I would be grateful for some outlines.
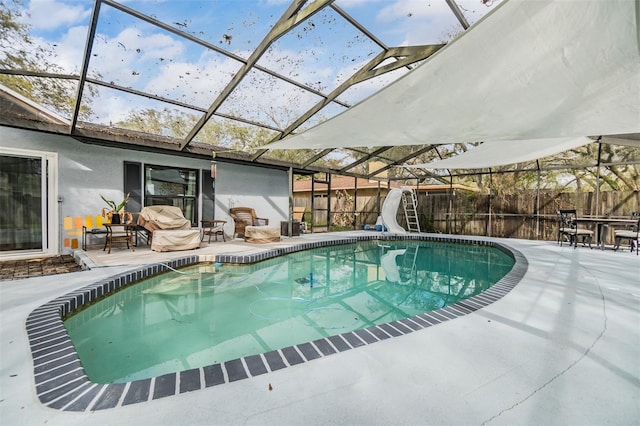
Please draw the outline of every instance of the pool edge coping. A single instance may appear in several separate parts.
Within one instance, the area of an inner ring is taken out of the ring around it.
[[[49,408],[66,411],[94,411],[150,401],[236,381],[267,373],[416,331],[472,313],[504,297],[521,281],[528,269],[528,261],[522,253],[506,244],[482,237],[447,236],[436,234],[372,234],[296,244],[288,247],[279,247],[248,255],[192,255],[140,267],[94,282],[58,297],[34,309],[27,318],[25,323],[34,367],[35,390],[40,402]],[[244,357],[220,363],[125,383],[98,384],[89,380],[62,321],[67,316],[86,304],[91,303],[135,282],[166,271],[204,261],[223,263],[250,264],[303,250],[357,242],[367,240],[380,240],[391,241],[414,240],[491,246],[509,255],[514,261],[514,266],[506,275],[484,292],[442,308],[403,319],[312,341],[261,354]]]

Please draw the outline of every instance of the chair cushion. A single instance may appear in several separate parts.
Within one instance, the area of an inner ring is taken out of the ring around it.
[[[615,236],[621,238],[619,237],[626,238],[638,238],[638,234],[636,231],[626,230],[617,230],[619,231],[615,231]]]
[[[582,234],[592,235],[593,233],[593,231],[586,229],[579,228],[574,231],[579,235],[584,235]]]
[[[563,228],[561,232],[573,235],[592,235],[593,231],[586,229],[580,228],[576,229],[568,228]]]

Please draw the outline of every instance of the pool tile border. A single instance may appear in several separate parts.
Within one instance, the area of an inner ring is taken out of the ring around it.
[[[164,398],[265,374],[384,340],[418,331],[474,312],[502,298],[518,284],[528,269],[528,261],[519,251],[497,242],[479,237],[463,237],[422,234],[396,235],[373,234],[354,237],[303,243],[294,246],[271,249],[257,254],[243,255],[216,255],[214,261],[218,263],[249,264],[299,251],[366,240],[383,240],[387,241],[414,240],[468,244],[494,247],[513,257],[515,264],[511,271],[485,292],[443,308],[404,319],[292,346],[262,354],[249,356],[203,367],[126,383],[100,384],[91,382],[84,371],[80,360],[62,322],[64,318],[77,310],[137,281],[167,271],[203,261],[212,261],[211,256],[188,256],[122,273],[83,287],[56,298],[32,311],[25,322],[33,360],[36,393],[41,403],[51,408],[67,411],[90,411],[108,409]]]

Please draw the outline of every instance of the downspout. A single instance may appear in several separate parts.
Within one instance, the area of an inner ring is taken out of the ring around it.
[[[540,225],[540,185],[541,181],[540,168],[539,160],[536,160],[537,172],[537,179],[536,202],[536,239],[540,239],[540,233],[539,235]]]

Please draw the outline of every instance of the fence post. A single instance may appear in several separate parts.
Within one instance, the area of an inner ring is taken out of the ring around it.
[[[536,240],[540,240],[540,184],[541,180],[539,160],[536,160],[537,170],[537,177],[536,200]]]

